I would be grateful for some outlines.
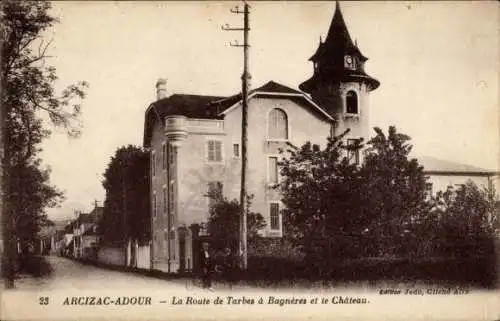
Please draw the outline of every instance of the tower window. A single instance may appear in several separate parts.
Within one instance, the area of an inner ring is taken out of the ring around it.
[[[268,130],[268,134],[270,139],[288,139],[288,118],[285,112],[281,109],[275,108],[270,112],[269,117]]]
[[[357,94],[353,91],[348,91],[346,95],[346,113],[349,114],[358,114],[359,112],[358,103],[358,99]]]

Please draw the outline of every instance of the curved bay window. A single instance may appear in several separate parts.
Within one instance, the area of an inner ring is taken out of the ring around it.
[[[268,126],[268,137],[271,139],[281,139],[285,140],[288,139],[288,118],[285,112],[282,109],[276,108],[271,111],[269,115]]]
[[[346,113],[349,114],[358,114],[359,110],[358,105],[358,98],[357,94],[354,91],[350,90],[352,91],[348,91],[346,95]]]

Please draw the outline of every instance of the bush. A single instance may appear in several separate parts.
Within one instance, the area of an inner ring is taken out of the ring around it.
[[[208,231],[211,236],[211,248],[217,251],[223,250],[227,247],[231,248],[233,253],[237,252],[240,228],[240,202],[236,199],[230,200],[222,194],[222,183],[218,182],[209,192],[206,196],[209,198],[210,202],[209,212],[210,216],[208,222]],[[253,195],[247,195],[247,234],[248,242],[250,243],[259,237],[257,232],[266,226],[265,220],[261,214],[250,211]]]
[[[305,278],[307,275],[304,261],[299,261],[281,257],[257,256],[257,257],[248,257],[248,267],[244,277],[249,280],[261,280],[272,281],[291,280],[299,278]]]
[[[51,265],[47,262],[43,256],[29,255],[31,256],[22,256],[20,259],[20,272],[25,272],[37,277],[47,276],[52,274],[52,269]]]
[[[256,256],[258,257],[249,257],[247,271],[243,277],[248,280],[258,281],[258,280],[271,282],[286,281],[292,283],[300,279],[312,281],[317,280],[336,282],[364,281],[417,282],[423,282],[433,284],[448,284],[472,286],[487,288],[493,288],[497,286],[496,282],[498,274],[496,261],[494,257],[489,256],[464,258],[435,258],[415,259],[398,257],[388,258],[382,258],[378,257],[346,260],[330,260],[328,265],[321,262],[306,259],[298,260],[282,257]]]

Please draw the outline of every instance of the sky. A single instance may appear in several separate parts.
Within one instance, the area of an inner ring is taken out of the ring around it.
[[[166,78],[168,94],[179,93],[230,96],[240,91],[243,56],[242,50],[228,45],[235,40],[242,42],[242,33],[221,31],[221,25],[227,23],[235,27],[242,27],[242,15],[232,14],[229,10],[242,2],[82,2],[60,1],[53,3],[51,14],[60,20],[46,35],[53,40],[48,63],[56,67],[59,78],[58,88],[83,80],[90,84],[82,113],[83,135],[78,139],[69,139],[63,132],[55,130],[52,136],[43,143],[42,160],[52,169],[51,182],[66,193],[66,200],[60,207],[47,211],[52,219],[73,218],[75,210],[90,211],[95,199],[102,204],[105,194],[102,184],[102,176],[115,150],[126,144],[142,145],[145,108],[155,99],[155,84],[158,78]],[[381,82],[381,86],[370,94],[370,125],[386,129],[391,125],[412,137],[415,156],[429,156],[490,169],[499,169],[499,67],[500,62],[499,13],[498,2],[376,2],[354,2],[340,1],[340,6],[352,38],[356,40],[361,51],[367,58],[366,71]],[[251,2],[250,27],[250,71],[254,88],[272,80],[294,88],[312,75],[312,64],[307,60],[317,48],[320,36],[325,37],[335,9],[334,1],[314,2],[280,2]]]

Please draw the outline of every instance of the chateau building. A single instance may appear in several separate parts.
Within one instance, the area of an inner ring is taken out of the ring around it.
[[[145,113],[144,136],[144,146],[151,151],[151,189],[152,227],[151,268],[168,272],[186,271],[193,268],[193,230],[189,227],[208,221],[209,199],[204,195],[219,182],[223,185],[223,194],[230,199],[238,198],[240,187],[241,153],[241,94],[225,97],[177,94],[167,95],[166,79],[159,79],[156,85],[158,99],[149,105]],[[350,37],[338,3],[325,40],[320,42],[316,51],[310,59],[313,64],[313,76],[298,86],[298,90],[271,81],[250,91],[248,107],[248,160],[247,191],[254,196],[251,211],[262,213],[268,225],[260,232],[266,237],[282,237],[282,224],[280,194],[272,186],[279,181],[279,148],[285,148],[287,142],[299,146],[308,141],[325,144],[329,135],[342,133],[345,129],[350,128],[347,144],[369,135],[369,94],[379,86],[379,82],[367,74],[364,67],[367,59]],[[351,160],[360,162],[361,155],[353,152]]]

